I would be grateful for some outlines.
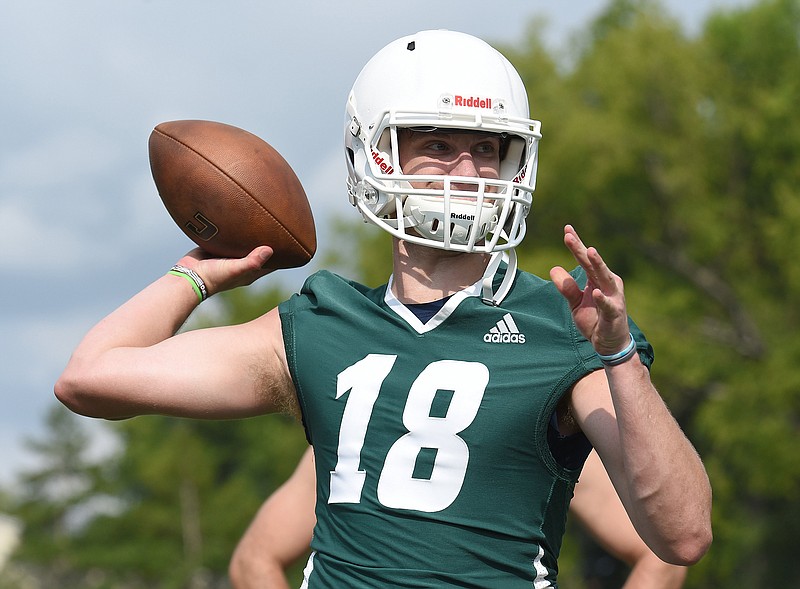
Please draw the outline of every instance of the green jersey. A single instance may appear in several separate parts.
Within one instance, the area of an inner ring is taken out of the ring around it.
[[[456,294],[425,324],[393,296],[388,285],[373,290],[324,271],[309,277],[301,292],[279,306],[286,352],[309,440],[315,451],[317,486],[317,520],[304,587],[333,589],[467,587],[479,589],[556,588],[557,560],[568,507],[579,471],[560,467],[547,444],[547,425],[561,396],[579,379],[602,366],[590,343],[577,331],[566,303],[552,283],[522,271],[500,306],[487,305],[480,298],[480,284]],[[649,364],[653,351],[633,325],[642,358]]]

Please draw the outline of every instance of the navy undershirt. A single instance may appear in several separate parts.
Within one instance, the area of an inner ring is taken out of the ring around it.
[[[575,469],[582,466],[592,449],[591,443],[582,432],[566,436],[561,435],[558,430],[557,414],[554,412],[548,426],[547,440],[551,451],[558,464],[564,468]],[[427,323],[432,317],[438,313],[450,297],[449,296],[438,300],[422,303],[409,303],[405,306],[423,323]]]
[[[444,305],[449,299],[450,299],[450,295],[441,299],[423,303],[409,303],[405,306],[414,313],[414,314],[423,324],[428,322]]]

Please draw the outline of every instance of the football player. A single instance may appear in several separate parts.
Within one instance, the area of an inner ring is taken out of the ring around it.
[[[198,418],[236,418],[287,410],[300,415],[315,454],[317,518],[304,588],[556,587],[557,563],[570,497],[590,448],[597,450],[640,537],[664,561],[685,566],[700,559],[711,543],[711,488],[702,462],[649,379],[653,349],[627,313],[622,279],[611,271],[595,247],[587,247],[570,224],[564,228],[563,243],[579,265],[573,272],[554,266],[549,280],[517,270],[514,249],[524,237],[537,169],[540,122],[530,119],[526,90],[515,68],[495,49],[471,35],[436,29],[392,41],[367,62],[347,98],[344,128],[349,198],[365,219],[392,234],[393,268],[386,285],[371,289],[324,270],[310,276],[299,293],[249,323],[176,333],[202,297],[250,283],[268,273],[262,267],[272,253],[268,243],[241,259],[212,259],[195,249],[179,261],[180,270],[159,278],[92,328],[76,348],[55,388],[57,397],[78,414],[115,419],[153,413]]]

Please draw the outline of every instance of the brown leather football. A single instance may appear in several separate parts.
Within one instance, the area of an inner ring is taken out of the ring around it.
[[[273,269],[297,267],[308,263],[316,251],[315,225],[307,196],[293,169],[273,147],[255,135],[237,127],[217,122],[198,120],[180,120],[159,123],[149,137],[149,155],[152,175],[160,196],[169,214],[187,236],[208,253],[217,257],[241,258],[260,245],[270,245],[275,252],[264,267]]]

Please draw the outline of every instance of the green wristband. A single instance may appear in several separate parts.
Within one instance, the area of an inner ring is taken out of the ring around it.
[[[200,302],[203,302],[208,296],[206,285],[200,276],[194,271],[186,267],[179,265],[175,265],[168,272],[168,274],[185,277],[190,283],[193,289],[197,295]]]

